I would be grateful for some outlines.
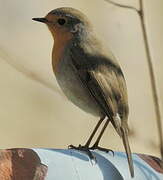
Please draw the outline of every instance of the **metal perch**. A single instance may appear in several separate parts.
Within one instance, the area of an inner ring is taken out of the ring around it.
[[[112,153],[106,153],[98,151],[93,151],[93,153],[96,158],[97,162],[91,161],[90,160],[87,155],[79,151],[74,150],[54,149],[27,149],[22,148],[18,149],[9,149],[0,151],[0,180],[131,180],[163,180],[163,170],[160,165],[161,164],[161,160],[155,157],[141,154],[133,154],[135,174],[135,178],[131,178],[128,168],[127,160],[125,153],[119,152],[115,152],[114,157]]]

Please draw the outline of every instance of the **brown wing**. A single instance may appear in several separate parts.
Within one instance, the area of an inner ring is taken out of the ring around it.
[[[111,118],[113,122],[112,122],[115,127],[117,123],[118,122],[114,122],[118,114],[123,124],[123,121],[127,122],[128,112],[128,108],[127,91],[125,81],[122,72],[118,70],[116,70],[111,67],[104,65],[99,65],[96,69],[88,71],[89,76],[90,74],[90,80],[86,83],[88,83],[88,87],[91,92],[95,97],[98,102],[100,102],[101,105],[105,111],[106,115],[110,118]]]
[[[86,86],[89,92],[90,92],[97,102],[106,115],[108,116],[110,120],[114,119],[115,116],[119,115],[120,119],[124,122],[127,120],[128,116],[128,108],[127,91],[125,82],[123,74],[119,66],[116,61],[113,57],[111,59],[101,55],[92,55],[85,52],[80,46],[75,46],[77,47],[72,46],[70,53],[72,64],[73,65],[75,70],[84,86]]]

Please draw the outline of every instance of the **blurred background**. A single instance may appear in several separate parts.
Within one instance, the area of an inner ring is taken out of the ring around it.
[[[144,44],[139,16],[136,11],[117,7],[103,0],[46,0],[35,0],[21,1],[23,0],[8,1],[0,0],[0,10],[1,14],[0,19],[1,24],[0,33],[0,122],[0,148],[23,147],[66,148],[70,144],[84,144],[92,131],[98,119],[82,111],[66,99],[58,86],[52,71],[51,62],[51,54],[53,43],[51,35],[48,31],[47,27],[43,24],[32,21],[32,17],[40,17],[44,16],[53,9],[65,6],[76,8],[86,14],[92,23],[98,37],[107,47],[111,49],[121,65],[127,81],[130,108],[129,125],[131,130],[130,137],[130,143],[133,152],[150,154],[159,156],[159,145],[156,120],[149,71]],[[156,78],[157,87],[159,92],[159,99],[162,107],[163,94],[162,71],[163,63],[162,59],[163,55],[163,23],[162,19],[163,15],[163,0],[144,0],[146,23],[150,47]],[[102,146],[110,148],[114,150],[124,151],[121,140],[110,125],[101,142]],[[115,0],[116,2],[132,6],[139,8],[139,0]]]

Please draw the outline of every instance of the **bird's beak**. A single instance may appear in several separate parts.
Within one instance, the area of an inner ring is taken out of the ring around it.
[[[48,23],[48,20],[45,18],[32,18],[32,20],[44,23]]]

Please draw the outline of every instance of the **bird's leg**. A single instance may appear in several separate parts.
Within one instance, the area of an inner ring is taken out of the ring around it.
[[[94,157],[90,151],[89,148],[90,150],[89,146],[93,138],[96,133],[102,122],[105,118],[105,116],[101,118],[100,119],[94,129],[92,133],[84,146],[80,145],[77,147],[73,145],[69,145],[68,148],[73,149],[74,149],[86,152],[86,153],[89,157],[90,159],[94,159]]]
[[[102,122],[105,118],[106,117],[102,117],[102,119],[101,117],[97,124],[92,133],[87,141],[85,145],[85,147],[89,147],[90,144],[93,138],[96,133]]]
[[[110,121],[108,118],[107,120],[104,125],[104,126],[101,131],[96,141],[92,147],[89,148],[93,150],[95,149],[99,149],[97,150],[103,151],[108,153],[110,150],[113,154],[114,156],[114,154],[113,150],[105,148],[99,146],[99,143],[102,137],[104,132]]]

